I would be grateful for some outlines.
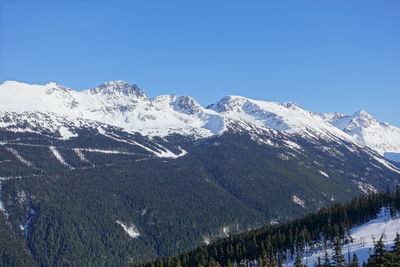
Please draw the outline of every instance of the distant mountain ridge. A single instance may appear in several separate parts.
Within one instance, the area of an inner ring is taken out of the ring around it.
[[[348,115],[341,113],[328,113],[322,114],[323,118],[339,129],[356,138],[360,142],[372,148],[389,159],[396,161],[400,161],[400,129],[389,124],[378,120],[364,110],[359,110],[352,115]]]
[[[208,137],[221,134],[228,129],[243,123],[284,132],[313,136],[314,135],[330,137],[335,136],[351,141],[357,141],[370,147],[391,160],[397,160],[400,154],[400,128],[395,127],[377,120],[364,111],[360,111],[350,116],[340,112],[319,114],[305,110],[295,103],[279,103],[254,100],[239,96],[226,96],[214,104],[204,108],[194,99],[188,96],[164,95],[149,99],[138,86],[129,84],[123,81],[112,81],[104,83],[94,88],[82,91],[76,91],[51,82],[44,85],[33,85],[12,81],[7,81],[0,85],[0,112],[39,112],[61,116],[70,121],[86,119],[120,127],[128,131],[139,132],[146,135],[163,137],[172,134],[190,135],[196,137]],[[11,125],[2,120],[0,127],[7,127]],[[64,131],[65,137],[72,136],[68,131]]]

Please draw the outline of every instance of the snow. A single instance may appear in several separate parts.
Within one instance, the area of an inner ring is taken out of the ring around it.
[[[1,193],[2,189],[2,185],[0,180],[0,212],[1,212],[5,215],[7,216],[7,213],[1,198],[2,197]]]
[[[329,178],[329,175],[325,172],[321,170],[319,170],[319,173],[324,176],[328,178]]]
[[[68,140],[69,139],[72,137],[76,137],[78,136],[77,134],[72,132],[65,127],[61,127],[58,129],[60,136],[61,134],[62,139]]]
[[[20,228],[23,232],[25,238],[27,238],[29,231],[29,229],[30,223],[33,217],[36,213],[36,212],[32,207],[30,210],[30,213],[27,219],[24,224],[25,225],[20,225]]]
[[[209,245],[211,242],[210,238],[206,236],[205,235],[202,239],[202,243],[206,245]]]
[[[109,134],[106,134],[104,130],[99,127],[98,129],[101,134],[116,141],[126,143],[132,145],[138,146],[147,151],[151,153],[157,157],[164,158],[176,158],[181,157],[187,154],[187,151],[181,149],[181,152],[178,154],[176,154],[164,147],[158,144],[157,144],[160,149],[158,150],[153,149],[148,147],[133,140],[129,141],[114,137]]]
[[[107,82],[95,88],[81,91],[75,91],[51,82],[45,85],[32,85],[11,81],[7,81],[0,85],[0,111],[22,113],[28,111],[63,116],[72,121],[81,118],[93,120],[120,127],[132,131],[139,131],[149,135],[164,136],[174,132],[178,132],[186,134],[197,134],[203,136],[208,136],[220,133],[224,128],[223,118],[214,112],[204,108],[191,98],[172,95],[160,96],[151,100],[137,87],[121,81]],[[61,128],[59,131],[63,138],[68,138],[76,135],[65,128]]]
[[[128,152],[116,150],[99,149],[91,148],[71,148],[71,149],[75,151],[77,150],[81,151],[98,153],[111,154],[131,155],[135,155],[135,153]],[[57,150],[58,153],[57,147],[53,146],[41,145],[36,144],[20,143],[10,143],[10,144],[23,146],[38,147],[46,148],[56,150]],[[68,150],[69,148],[62,148]],[[52,150],[53,154],[55,153]]]
[[[115,222],[120,225],[128,235],[132,238],[136,238],[140,236],[140,234],[136,227],[133,223],[128,224],[130,225],[125,224],[122,222],[118,220]]]
[[[294,142],[288,140],[284,140],[284,142],[288,147],[293,149],[296,150],[302,150],[301,146],[297,144]]]
[[[222,231],[223,235],[228,236],[229,236],[230,229],[228,229],[230,228],[226,226],[224,227],[223,227]]]
[[[377,193],[378,191],[373,185],[359,181],[357,181],[353,180],[353,181],[358,187],[362,192],[366,194]]]
[[[352,140],[352,138],[323,120],[319,115],[303,109],[298,105],[294,103],[280,103],[254,100],[239,96],[228,96],[223,98],[215,104],[211,105],[210,108],[222,115],[233,120],[239,120],[247,122],[260,127],[265,127],[280,131],[292,133],[300,133],[314,137],[322,136],[327,139],[331,140],[338,137],[348,140]]]
[[[362,225],[355,227],[350,230],[350,234],[353,239],[353,243],[342,246],[342,253],[346,259],[349,251],[351,256],[356,253],[359,259],[360,265],[364,261],[366,261],[373,252],[374,240],[377,241],[383,233],[383,241],[389,250],[392,245],[397,233],[400,233],[400,217],[398,216],[393,219],[391,218],[387,208],[382,208],[377,217]],[[313,267],[319,256],[322,260],[324,258],[325,250],[321,249],[320,251],[303,257],[302,262],[308,266]],[[332,255],[332,249],[327,249],[329,259]],[[289,261],[287,266],[293,266],[293,261]]]
[[[302,207],[303,208],[305,208],[305,201],[299,198],[298,196],[294,195],[293,194],[292,200],[294,203]]]
[[[77,136],[74,129],[89,125],[96,129],[96,122],[123,128],[126,132],[138,132],[147,136],[158,136],[162,137],[172,134],[179,134],[201,138],[220,135],[229,129],[241,130],[253,133],[253,139],[268,145],[276,145],[267,140],[258,139],[254,135],[260,135],[263,130],[273,130],[290,134],[298,134],[311,140],[322,138],[329,141],[345,141],[355,147],[364,147],[362,143],[385,155],[395,155],[400,152],[400,129],[378,121],[364,111],[359,111],[351,116],[341,113],[318,114],[304,109],[294,103],[282,103],[254,100],[239,96],[227,96],[206,108],[202,107],[196,100],[187,96],[163,95],[150,99],[135,85],[130,85],[122,81],[110,81],[88,90],[76,91],[54,83],[48,83],[44,85],[35,85],[11,81],[7,81],[0,85],[0,127],[13,131],[50,132],[57,133],[62,140]],[[164,148],[154,150],[141,144],[136,144],[158,157],[176,158],[185,155],[184,150],[177,155]],[[288,147],[299,150],[300,146],[294,142],[285,142]],[[396,160],[398,156],[390,158]],[[384,164],[393,170],[390,165]]]
[[[376,119],[365,111],[361,110],[350,116],[342,114],[341,116],[334,116],[331,114],[322,114],[321,116],[338,128],[350,135],[354,137],[359,141],[375,150],[381,154],[386,156],[386,154],[391,155],[391,153],[400,153],[400,128],[395,127]],[[400,161],[400,158],[394,157],[396,158],[390,158],[391,160]]]
[[[81,161],[86,163],[90,163],[90,161],[86,158],[81,149],[76,148],[74,149],[73,149],[76,154]]]
[[[65,166],[66,166],[71,169],[73,169],[73,167],[67,163],[63,157],[60,153],[54,146],[50,146],[49,148],[50,150],[58,161]]]
[[[163,158],[171,158],[175,159],[183,156],[187,154],[187,151],[186,151],[182,149],[181,148],[181,152],[178,154],[176,154],[165,148],[164,147],[164,151],[159,151],[161,152],[156,153],[157,156]]]
[[[45,114],[56,114],[72,121],[83,118],[121,127],[129,131],[138,131],[146,135],[164,136],[174,133],[204,137],[221,134],[228,129],[229,121],[240,121],[281,131],[305,131],[314,135],[316,130],[317,134],[331,133],[335,136],[348,137],[344,133],[325,121],[318,115],[300,108],[296,103],[281,103],[258,101],[241,97],[227,96],[209,108],[202,107],[196,100],[188,96],[162,95],[150,100],[136,85],[130,85],[122,81],[108,82],[91,89],[80,91],[73,90],[54,83],[49,83],[45,85],[32,85],[11,81],[7,81],[0,85],[0,111],[21,113],[26,112],[41,112]],[[57,130],[63,138],[69,138],[77,135],[66,127],[61,129],[61,125]]]
[[[6,150],[10,152],[22,163],[27,166],[33,166],[33,164],[29,161],[25,159],[20,155],[16,149],[10,147],[6,147]]]
[[[385,160],[384,159],[374,155],[371,156],[377,161],[383,165],[387,168],[395,172],[400,174],[400,168],[397,167],[391,163]]]

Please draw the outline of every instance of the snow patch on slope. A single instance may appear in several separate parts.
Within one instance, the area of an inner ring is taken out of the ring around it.
[[[2,201],[2,184],[0,180],[0,212],[2,212],[7,218],[8,216],[8,214],[6,210],[3,202]]]
[[[353,181],[357,186],[363,193],[369,195],[367,194],[377,193],[378,191],[373,185],[359,181],[357,181],[353,180]]]
[[[16,149],[10,147],[6,147],[6,150],[10,152],[22,163],[27,166],[33,166],[33,164],[29,161],[25,159],[20,155]]]
[[[305,201],[299,198],[298,196],[294,195],[293,194],[292,200],[294,203],[302,207],[303,208],[305,208]]]
[[[81,149],[77,148],[75,148],[73,149],[76,154],[81,161],[86,163],[90,163],[90,161],[86,158]]]
[[[60,153],[54,146],[50,146],[49,148],[50,150],[58,161],[63,165],[71,169],[75,169],[70,165],[68,164]]]
[[[329,175],[325,172],[321,170],[319,170],[319,173],[324,176],[328,178],[329,178]]]
[[[20,225],[20,228],[23,232],[25,238],[27,238],[29,233],[29,227],[33,217],[36,213],[36,212],[32,207],[30,210],[30,215],[29,213],[28,217],[23,225]]]
[[[134,224],[132,223],[128,224],[124,224],[124,223],[118,220],[117,219],[116,223],[121,226],[126,233],[132,238],[136,238],[140,236],[140,234],[138,230]]]

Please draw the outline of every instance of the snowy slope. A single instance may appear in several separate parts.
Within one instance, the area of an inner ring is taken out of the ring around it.
[[[332,113],[322,114],[321,117],[343,131],[352,136],[362,143],[372,148],[381,154],[388,158],[396,161],[400,161],[400,128],[395,127],[376,119],[365,111],[361,110],[351,115],[346,115],[342,113]]]
[[[384,244],[390,249],[396,236],[396,233],[400,233],[400,217],[391,218],[386,208],[382,208],[376,218],[364,224],[351,229],[350,234],[353,239],[353,243],[351,243],[342,247],[342,253],[346,259],[349,252],[350,252],[351,257],[355,252],[359,258],[360,264],[364,261],[368,260],[369,256],[373,253],[374,241],[379,240],[382,234],[384,234],[383,239]],[[319,258],[323,259],[326,251],[322,249],[318,252],[309,254],[302,258],[302,262],[308,266],[314,266],[318,259]],[[330,259],[332,255],[332,249],[327,250]],[[288,266],[293,266],[293,261],[287,263]]]
[[[288,103],[284,104],[251,100],[243,97],[225,97],[208,109],[204,108],[195,100],[187,96],[165,95],[150,99],[135,85],[130,85],[122,81],[107,82],[95,88],[82,91],[75,91],[54,83],[49,83],[45,85],[31,85],[12,81],[8,81],[0,85],[0,112],[41,112],[45,114],[56,114],[72,121],[80,119],[88,119],[120,127],[130,131],[138,131],[148,135],[164,136],[172,133],[187,134],[192,134],[203,137],[222,133],[226,130],[227,126],[241,122],[249,123],[257,126],[275,129],[280,131],[299,132],[313,135],[328,134],[348,138],[348,136],[339,131],[313,113],[302,109],[295,104]]]
[[[34,131],[42,127],[51,132],[57,132],[66,139],[75,136],[74,127],[90,124],[95,126],[97,122],[119,127],[131,132],[138,132],[148,136],[166,136],[172,134],[190,135],[196,137],[207,137],[221,134],[230,128],[240,131],[257,132],[257,129],[267,129],[297,135],[317,140],[322,139],[330,141],[351,143],[356,146],[366,145],[378,151],[381,155],[397,157],[400,152],[400,129],[378,121],[373,118],[365,112],[359,112],[351,116],[340,113],[324,114],[320,115],[302,108],[294,103],[282,103],[259,101],[237,96],[226,96],[216,103],[205,108],[192,98],[187,96],[164,95],[149,99],[140,88],[122,81],[107,82],[91,89],[80,91],[73,90],[54,83],[50,83],[43,85],[34,85],[11,81],[7,81],[0,85],[0,127],[11,129],[15,131]]]
[[[216,103],[208,107],[227,118],[234,120],[238,120],[245,121],[255,126],[269,128],[290,133],[295,133],[314,138],[322,137],[334,140],[340,138],[351,142],[355,141],[350,136],[337,129],[322,119],[319,115],[301,108],[297,103],[281,103],[261,101],[254,100],[239,96],[226,96]]]
[[[7,81],[0,85],[0,112],[14,112],[18,113],[29,112],[40,112],[64,117],[72,122],[81,119],[88,119],[120,127],[130,131],[138,131],[146,134],[164,136],[172,133],[191,134],[202,136],[208,136],[220,133],[224,130],[223,118],[213,111],[201,107],[196,101],[189,97],[183,97],[172,95],[159,96],[151,100],[135,85],[130,85],[122,81],[108,82],[92,89],[81,91],[76,91],[66,88],[54,83],[49,83],[45,85],[32,85],[11,81]],[[5,122],[0,126],[5,127]]]

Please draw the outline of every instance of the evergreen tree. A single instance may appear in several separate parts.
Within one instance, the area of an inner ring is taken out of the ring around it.
[[[275,267],[277,266],[276,264],[275,257],[271,252],[269,259],[269,265],[267,266],[271,267]]]
[[[332,266],[329,259],[328,254],[328,253],[329,252],[325,251],[324,260],[323,267],[330,267]]]
[[[278,267],[283,267],[283,260],[282,253],[279,253],[278,256]]]
[[[321,258],[319,256],[316,263],[315,262],[315,267],[322,267],[323,266],[321,262]]]
[[[294,264],[295,267],[303,267],[302,261],[300,256],[299,251],[296,255],[296,258]]]
[[[353,255],[351,263],[350,262],[349,267],[359,267],[359,259],[356,253],[353,253]]]
[[[390,266],[390,261],[389,256],[385,248],[385,246],[383,242],[383,234],[375,244],[374,248],[374,252],[368,260],[367,264],[365,265],[368,267],[381,267]]]
[[[394,259],[395,261],[400,263],[400,234],[398,233],[397,232],[396,237],[394,241],[394,245],[392,249],[392,253],[394,257]]]
[[[345,262],[345,259],[343,255],[342,254],[340,240],[341,239],[337,238],[336,239],[334,243],[332,259],[333,262],[335,267],[343,266]]]

